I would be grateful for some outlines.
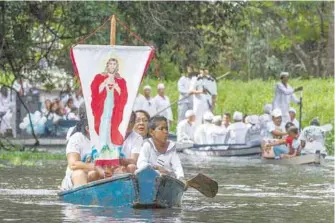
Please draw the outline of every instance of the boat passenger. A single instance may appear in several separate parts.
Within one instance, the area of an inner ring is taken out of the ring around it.
[[[203,115],[204,123],[197,127],[196,128],[194,135],[194,139],[195,143],[200,144],[209,144],[208,134],[207,133],[208,129],[213,128],[214,124],[212,124],[213,117],[214,117],[212,113],[209,111],[208,111]]]
[[[151,96],[151,87],[149,85],[145,85],[143,89],[144,97],[142,108],[142,110],[146,111],[150,116],[150,117],[154,115],[158,112],[156,108],[152,97]]]
[[[212,121],[213,125],[212,127],[207,130],[208,138],[209,139],[208,143],[211,144],[222,144],[224,143],[227,131],[226,129],[222,127],[222,120],[221,116],[214,116]]]
[[[140,150],[143,143],[143,138],[140,134],[136,133],[133,129],[135,124],[136,116],[137,115],[133,112],[132,111],[131,115],[127,129],[124,143],[123,144],[121,152],[123,153],[123,156],[120,161],[121,165],[126,168],[120,172],[123,172],[134,173],[136,169],[136,165]]]
[[[137,163],[137,167],[140,169],[144,168],[148,166],[152,166],[156,170],[158,170],[162,174],[166,174],[180,179],[184,177],[184,174],[180,159],[176,151],[175,143],[169,140],[168,139],[168,128],[167,119],[162,116],[155,116],[150,120],[149,125],[149,133],[152,138],[145,140],[141,149]]]
[[[165,88],[164,84],[160,83],[157,87],[158,90],[157,91],[158,93],[154,99],[153,99],[157,112],[161,112],[159,115],[164,116],[168,121],[169,126],[171,126],[173,120],[173,116],[169,97],[165,95]],[[160,111],[164,110],[163,112]]]
[[[69,139],[67,144],[66,151],[68,165],[64,179],[63,179],[61,188],[65,190],[70,189],[87,183],[93,181],[103,178],[106,175],[102,169],[95,167],[94,163],[90,163],[90,158],[86,158],[86,162],[81,161],[88,155],[86,154],[91,154],[92,149],[90,141],[90,136],[88,126],[88,121],[86,116],[81,118],[80,122],[77,125]]]
[[[143,109],[144,101],[145,99],[143,95],[139,93],[137,93],[137,96],[136,96],[132,110],[134,111]]]
[[[194,142],[194,131],[195,127],[194,126],[195,118],[195,114],[193,110],[188,110],[187,112],[186,110],[185,117],[187,119],[182,120],[177,126],[177,141],[180,142]]]
[[[285,132],[285,127],[282,121],[282,113],[280,109],[274,109],[272,112],[272,122],[268,122],[267,127],[267,136],[263,138],[262,147],[262,156],[266,158],[273,158],[274,156],[273,150],[269,147],[265,147],[266,142],[267,143],[271,143],[277,139],[281,139],[288,134]]]
[[[261,129],[259,120],[259,116],[255,115],[251,115],[247,117],[246,120],[248,126],[248,130],[246,136],[246,142],[248,142],[258,140],[258,141],[261,140]]]
[[[191,97],[190,95],[187,99],[187,97],[189,94],[190,83],[191,81],[190,77],[186,74],[182,74],[182,75],[178,81],[179,103],[178,101],[178,123],[179,123],[184,120],[185,115],[188,110],[193,109],[190,107],[191,105],[190,101]],[[191,67],[187,67],[189,73],[192,72],[192,68]]]
[[[294,157],[298,155],[300,150],[300,143],[298,139],[299,137],[299,132],[297,127],[296,127],[292,124],[287,130],[288,136],[284,139],[280,139],[272,143],[266,144],[266,147],[273,147],[274,154],[275,154],[274,158],[276,159],[285,158],[290,158]]]
[[[261,130],[261,137],[266,137],[268,135],[267,132],[267,123],[272,121],[271,113],[272,109],[272,105],[270,104],[266,104],[263,109],[264,113],[264,114],[259,117],[260,126]]]
[[[294,108],[290,107],[289,111],[290,121],[291,122],[299,129],[300,126],[299,123],[296,118],[296,110]]]
[[[222,127],[226,129],[228,128],[228,127],[231,123],[231,114],[229,112],[225,112],[227,113],[224,113],[223,118]]]
[[[319,151],[323,154],[327,154],[325,144],[325,130],[324,130],[320,127],[320,123],[318,119],[314,118],[310,123],[310,126],[304,128],[302,132],[299,139],[301,144],[302,149],[300,153],[305,154],[316,153],[314,152]]]
[[[244,123],[242,122],[243,118],[243,114],[240,112],[236,111],[235,113],[234,111],[233,117],[234,123],[230,125],[227,129],[227,133],[226,140],[229,144],[241,144],[246,143],[246,135],[248,128],[248,126]]]
[[[296,96],[295,97],[294,92],[296,92],[302,90],[302,87],[297,87],[299,88],[294,89],[289,85],[288,84],[288,79],[289,73],[287,72],[281,72],[280,75],[281,82],[276,84],[275,89],[275,94],[272,105],[272,109],[276,109],[277,108],[281,110],[282,114],[282,121],[285,123],[289,121],[290,120],[289,115],[289,105],[292,101],[297,104],[299,104],[300,103]]]
[[[133,130],[137,133],[142,136],[143,139],[145,139],[149,137],[148,124],[148,123],[150,119],[150,115],[144,110],[139,110],[135,111],[136,118],[135,119],[135,124]]]

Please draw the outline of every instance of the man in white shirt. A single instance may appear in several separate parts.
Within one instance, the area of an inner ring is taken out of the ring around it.
[[[171,107],[169,97],[165,95],[165,88],[164,84],[160,83],[157,87],[158,91],[158,96],[157,94],[153,101],[156,109],[158,113],[159,112],[161,113],[157,115],[164,116],[168,121],[168,123],[170,127],[173,120],[173,116]]]
[[[217,84],[215,78],[211,75],[209,74],[209,70],[205,69],[207,70],[204,70],[205,76],[207,78],[207,82],[206,87],[210,92],[210,94],[207,94],[208,99],[211,104],[211,111],[213,112],[215,108],[217,95]]]
[[[121,164],[126,167],[126,171],[133,174],[136,169],[136,165],[137,161],[143,142],[143,137],[134,131],[133,130],[135,123],[136,116],[134,112],[132,112],[129,122],[126,134],[124,143],[123,144],[121,152],[122,152],[121,159]]]
[[[289,111],[290,121],[288,122],[292,122],[295,126],[296,127],[299,129],[300,129],[300,127],[299,123],[296,118],[296,110],[294,108],[290,107]]]
[[[230,124],[231,124],[231,114],[227,112],[226,113],[225,112],[223,116],[222,127],[225,129],[227,129]]]
[[[272,104],[265,104],[263,109],[264,113],[264,114],[259,117],[260,126],[261,130],[261,137],[266,137],[268,135],[267,132],[267,123],[272,121],[271,110],[272,112]]]
[[[185,116],[186,119],[182,120],[177,126],[177,141],[180,142],[194,142],[194,128],[195,114],[193,110],[187,110]]]
[[[241,122],[243,121],[243,114],[240,112],[236,111],[235,113],[234,111],[233,117],[234,123],[228,126],[230,127],[227,128],[227,132],[226,141],[230,144],[242,144],[246,143],[246,135],[248,128],[248,127],[245,123]]]
[[[200,144],[208,144],[210,143],[210,139],[208,137],[207,130],[214,127],[214,124],[212,124],[213,116],[213,114],[209,111],[208,111],[203,115],[204,123],[205,124],[202,124],[197,127],[196,128],[194,136],[194,139],[195,143]]]
[[[135,111],[139,110],[143,110],[143,107],[145,99],[143,95],[139,93],[138,93],[135,99],[133,107],[133,109],[131,110]]]
[[[222,120],[221,116],[214,116],[212,122],[214,125],[209,128],[207,132],[209,141],[209,144],[223,144],[225,140],[225,138],[227,131],[226,129],[222,127]]]
[[[289,104],[292,102],[298,104],[300,103],[296,96],[295,97],[294,92],[296,92],[302,90],[302,87],[301,87],[294,89],[289,85],[288,84],[288,79],[289,73],[287,72],[281,72],[280,75],[281,82],[276,84],[275,90],[275,94],[272,105],[272,109],[276,109],[277,108],[281,110],[282,114],[282,121],[285,123],[289,121],[289,113],[288,115],[289,109]]]
[[[156,108],[154,104],[153,98],[151,96],[151,87],[148,85],[147,85],[143,87],[144,97],[142,108],[142,110],[146,111],[150,116],[150,117],[154,116],[157,112]]]
[[[204,71],[201,69],[199,74],[197,77],[193,77],[191,81],[189,93],[193,95],[193,109],[195,113],[196,117],[195,125],[198,126],[202,123],[202,118],[206,112],[210,111],[210,103],[212,103],[208,101],[208,98],[206,90],[206,85],[207,79],[204,75]]]
[[[191,96],[189,95],[189,91],[191,79],[185,74],[186,75],[182,75],[178,82],[179,101],[178,104],[178,123],[182,121],[184,119],[186,111],[192,109],[190,106],[191,106],[190,101]]]

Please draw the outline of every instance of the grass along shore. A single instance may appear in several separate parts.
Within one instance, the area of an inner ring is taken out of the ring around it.
[[[218,93],[216,107],[214,113],[217,115],[221,115],[225,112],[230,112],[231,114],[235,111],[240,111],[244,114],[262,114],[264,104],[271,103],[274,95],[274,87],[278,80],[263,81],[261,80],[253,80],[248,82],[244,82],[239,80],[223,80],[218,81]],[[315,117],[319,118],[321,124],[326,124],[331,123],[334,130],[334,79],[331,78],[327,79],[314,79],[306,80],[290,79],[289,84],[294,88],[301,86],[304,88],[303,93],[302,123],[302,127],[308,126],[310,121]],[[172,81],[161,81],[166,86],[166,94],[170,99],[171,103],[178,100],[178,93],[177,84],[178,80]],[[161,82],[157,80],[145,78],[141,86],[140,92],[142,92],[143,86],[149,84],[152,88],[152,96],[155,96],[157,92],[157,84]],[[330,153],[333,154],[334,148],[334,134],[332,132],[327,134],[327,147]],[[175,131],[177,116],[177,103],[172,108],[174,120],[172,127],[172,131]],[[297,112],[297,118],[299,121],[299,106],[292,103],[291,106],[295,108]],[[297,92],[296,96],[300,98],[300,92]]]

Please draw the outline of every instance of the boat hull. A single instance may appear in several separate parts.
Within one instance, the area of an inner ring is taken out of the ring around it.
[[[61,200],[65,202],[83,205],[95,205],[107,207],[123,207],[146,208],[162,208],[179,207],[181,204],[183,194],[185,190],[185,184],[178,180],[169,176],[161,175],[156,171],[150,167],[147,167],[136,172],[136,174],[125,174],[97,181],[65,191],[59,192],[58,194]]]
[[[276,159],[272,159],[262,158],[262,163],[266,164],[283,165],[295,165],[314,164],[320,164],[320,163],[323,158],[323,156],[319,154],[306,154],[308,155],[303,155],[291,158],[275,160]]]
[[[244,146],[230,146],[226,149],[215,149],[215,147],[212,148],[208,150],[202,150],[197,148],[185,149],[182,151],[186,154],[191,155],[210,156],[228,157],[235,156],[247,156],[256,155],[261,153],[261,145],[248,145]]]

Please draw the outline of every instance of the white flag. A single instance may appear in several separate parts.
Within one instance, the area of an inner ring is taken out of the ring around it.
[[[141,80],[153,56],[154,51],[151,47],[145,46],[122,46],[100,45],[77,45],[71,49],[71,55],[74,66],[79,75],[83,92],[88,119],[92,145],[99,151],[105,146],[111,148],[122,145],[133,106]]]

